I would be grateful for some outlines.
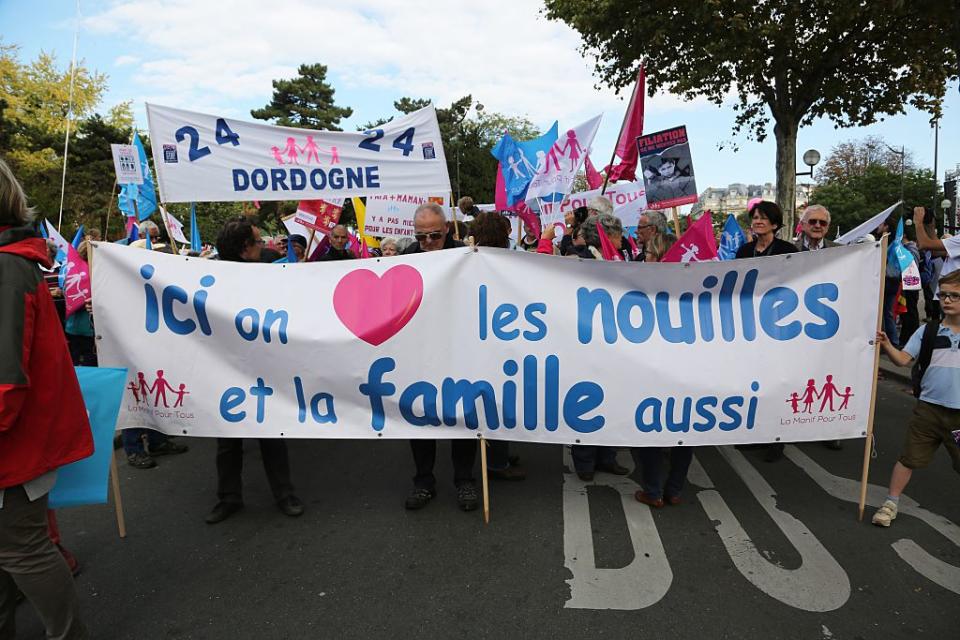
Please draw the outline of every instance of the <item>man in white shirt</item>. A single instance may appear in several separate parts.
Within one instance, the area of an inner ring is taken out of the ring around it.
[[[942,239],[930,235],[924,225],[924,217],[925,211],[924,207],[914,207],[914,225],[917,235],[917,244],[921,250],[930,250],[934,256],[938,255],[945,256],[938,279],[960,268],[960,235]],[[934,291],[934,297],[938,300],[938,287]]]

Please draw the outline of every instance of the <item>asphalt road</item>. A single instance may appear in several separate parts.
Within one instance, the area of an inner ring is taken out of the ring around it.
[[[413,463],[407,442],[291,441],[293,480],[308,509],[301,518],[287,518],[273,506],[254,442],[247,444],[244,511],[213,527],[202,520],[215,501],[214,441],[182,438],[192,449],[185,455],[161,458],[153,471],[120,466],[129,536],[120,540],[111,505],[64,510],[58,515],[65,542],[84,566],[77,580],[84,616],[95,638],[626,638],[957,638],[960,585],[960,481],[942,450],[930,468],[916,474],[906,494],[920,504],[886,530],[869,525],[870,506],[863,523],[857,522],[855,501],[863,441],[849,441],[839,453],[811,443],[788,449],[788,458],[773,464],[762,462],[762,451],[699,449],[683,505],[653,511],[631,499],[636,481],[598,474],[596,484],[587,487],[566,470],[564,451],[558,446],[514,446],[530,476],[524,483],[492,483],[492,522],[484,527],[480,513],[457,510],[447,444],[441,443],[438,465],[439,497],[419,513],[403,510]],[[871,465],[872,500],[882,498],[913,401],[902,382],[891,379],[880,384],[877,417],[878,456]],[[42,638],[42,628],[28,603],[17,614],[22,638]]]

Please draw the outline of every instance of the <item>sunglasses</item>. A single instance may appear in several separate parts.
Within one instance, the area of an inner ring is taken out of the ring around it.
[[[435,241],[439,240],[445,236],[445,232],[439,231],[432,231],[434,232],[422,233],[415,233],[414,238],[419,242],[423,241],[429,237],[429,239]]]
[[[812,226],[829,226],[829,222],[825,220],[817,219],[809,219],[805,222]]]
[[[941,291],[939,294],[940,301],[955,302],[960,302],[960,293],[956,292],[945,292]]]

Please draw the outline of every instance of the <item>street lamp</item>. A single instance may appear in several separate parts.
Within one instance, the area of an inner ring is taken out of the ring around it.
[[[803,162],[809,167],[809,171],[803,172],[796,172],[796,176],[809,175],[813,181],[814,168],[820,161],[821,157],[819,152],[814,149],[808,149],[803,156]]]
[[[901,210],[905,211],[905,206],[903,202],[904,196],[904,179],[905,157],[905,148],[903,145],[899,151],[884,143],[884,144],[890,151],[890,152],[900,156],[900,206]]]
[[[949,227],[950,231],[955,231],[956,223],[957,222],[951,210],[954,204],[948,199],[941,200],[940,206],[944,213],[944,231]],[[948,215],[950,217],[949,226],[948,223]]]

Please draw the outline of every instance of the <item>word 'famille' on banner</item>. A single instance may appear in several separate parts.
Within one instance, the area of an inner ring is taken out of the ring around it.
[[[450,185],[444,152],[435,110],[431,105],[364,132],[340,132],[290,128],[249,122],[150,104],[146,104],[151,140],[161,197],[164,202],[278,200],[313,200],[404,193],[448,193]]]

